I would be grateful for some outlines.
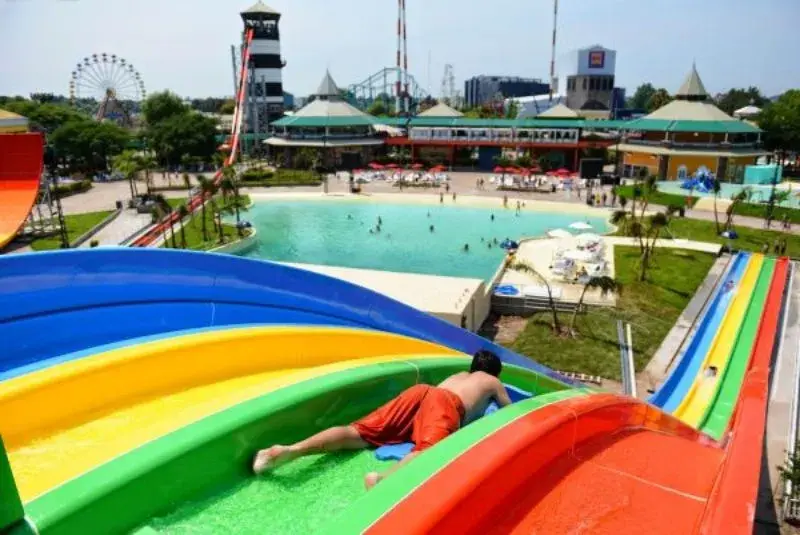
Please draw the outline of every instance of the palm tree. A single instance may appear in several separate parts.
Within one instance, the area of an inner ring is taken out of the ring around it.
[[[731,204],[726,211],[726,215],[725,230],[731,230],[733,226],[733,220],[737,206],[742,203],[750,201],[752,194],[752,189],[748,187],[745,187],[737,193],[731,196]]]
[[[186,204],[181,204],[178,208],[178,212],[180,219],[180,224],[181,246],[185,250],[187,247],[187,243],[185,234],[184,223],[185,218],[189,215],[189,211]]]
[[[114,169],[121,173],[129,182],[132,200],[135,200],[138,193],[135,183],[135,179],[139,169],[135,154],[131,151],[123,151],[113,159],[112,165]]]
[[[162,220],[166,213],[162,206],[160,204],[156,204],[152,210],[152,216],[155,223]],[[169,248],[169,242],[168,237],[165,226],[162,226],[162,234],[163,242],[165,247]]]
[[[206,218],[206,204],[207,194],[213,187],[213,183],[209,181],[204,175],[198,175],[197,180],[200,186],[200,194],[202,199],[201,208],[201,219],[203,242],[208,241],[208,236]]]
[[[144,153],[137,156],[138,169],[145,171],[145,181],[147,193],[149,194],[151,193],[152,183],[151,171],[156,165],[156,160],[152,155],[148,153]]]
[[[716,234],[719,235],[721,231],[718,217],[718,213],[717,202],[721,189],[721,183],[715,176],[712,180],[713,203],[715,224]]]
[[[535,276],[543,283],[547,291],[548,297],[548,303],[552,316],[552,329],[556,335],[561,335],[561,326],[558,315],[555,301],[553,298],[551,286],[546,278],[536,270],[533,266],[526,262],[517,260],[509,265],[510,269]]]
[[[641,229],[639,233],[641,252],[639,281],[646,281],[646,275],[659,237],[662,229],[668,226],[669,222],[669,216],[665,213],[659,212],[647,218],[647,225],[641,225]]]
[[[237,229],[238,234],[242,236],[242,230],[239,225],[240,221],[240,214],[241,200],[238,189],[238,182],[235,169],[231,166],[227,166],[222,169],[223,180],[221,184],[222,190],[223,192],[228,191],[233,193],[233,205]]]
[[[592,276],[584,285],[578,302],[574,310],[570,321],[569,330],[573,337],[576,335],[575,326],[578,313],[583,305],[584,299],[588,289],[600,289],[601,296],[605,297],[608,293],[613,292],[620,293],[622,288],[621,284],[611,277],[605,276]]]
[[[214,225],[215,229],[218,233],[218,244],[224,244],[224,228],[222,222],[222,213],[225,205],[221,206],[212,198],[210,202],[211,207],[212,211],[212,218]]]
[[[628,226],[629,222],[629,214],[624,209],[613,211],[610,221],[612,224],[618,227],[622,230],[622,234],[627,236],[629,230]]]
[[[191,190],[191,179],[189,174],[187,173],[183,173],[182,176],[183,181],[185,186],[187,190]]]

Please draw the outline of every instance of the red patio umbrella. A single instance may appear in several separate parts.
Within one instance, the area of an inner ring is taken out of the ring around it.
[[[384,166],[376,162],[373,162],[367,165],[372,169],[376,170],[383,169],[384,167]]]
[[[505,173],[506,171],[506,169],[505,168],[500,166],[496,166],[493,171],[495,173]]]
[[[446,169],[444,166],[440,165],[437,165],[429,169],[429,172],[441,172],[445,170]]]
[[[424,168],[423,164],[419,163],[415,163],[411,165],[411,168],[417,170]]]
[[[557,174],[557,172],[555,171],[549,171],[545,173],[547,174],[545,175],[550,176],[556,176]]]
[[[393,169],[399,168],[399,165],[394,163],[390,163],[385,166],[386,168]]]
[[[565,168],[561,168],[556,171],[557,176],[558,175],[567,175],[571,174],[571,171]]]
[[[535,167],[532,167],[528,170],[532,173],[539,173],[541,172],[541,168],[538,166],[533,166]]]

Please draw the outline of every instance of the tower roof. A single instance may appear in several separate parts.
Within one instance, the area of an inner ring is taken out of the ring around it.
[[[252,14],[264,14],[279,15],[280,13],[276,10],[270,7],[265,4],[260,0],[259,0],[249,8],[241,12],[241,15]]]
[[[679,89],[675,94],[676,98],[681,98],[686,99],[690,98],[699,99],[708,98],[708,94],[693,62],[692,68],[690,72]]]
[[[327,69],[325,74],[315,94],[318,97],[323,96],[327,97],[336,96],[336,97],[340,96],[339,90],[328,70]]]
[[[449,106],[443,102],[441,102],[427,110],[423,112],[418,114],[418,117],[462,117],[465,115],[460,112]]]

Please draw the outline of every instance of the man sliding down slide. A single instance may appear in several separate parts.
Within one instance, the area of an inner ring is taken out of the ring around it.
[[[318,433],[307,439],[291,445],[275,445],[257,452],[253,464],[253,471],[258,474],[281,464],[306,455],[410,442],[415,443],[411,453],[384,473],[371,472],[365,476],[365,486],[369,489],[424,450],[432,446],[454,432],[465,422],[469,422],[483,414],[492,399],[502,408],[512,403],[498,377],[502,368],[501,360],[493,353],[481,350],[474,355],[469,373],[463,372],[451,376],[437,386],[421,384],[410,387],[395,398],[368,415],[348,426],[333,427]]]

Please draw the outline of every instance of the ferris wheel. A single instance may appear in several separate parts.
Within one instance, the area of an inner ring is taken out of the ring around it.
[[[88,56],[78,63],[71,74],[70,85],[70,99],[75,104],[88,100],[100,103],[94,112],[96,120],[109,119],[124,123],[130,123],[131,107],[146,98],[145,86],[140,74],[130,62],[114,54],[101,53]]]

